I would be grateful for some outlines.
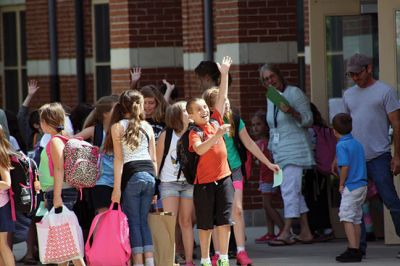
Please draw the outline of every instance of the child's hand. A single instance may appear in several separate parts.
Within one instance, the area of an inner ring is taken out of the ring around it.
[[[227,56],[225,56],[224,58],[223,56],[222,62],[220,65],[218,62],[216,63],[221,74],[227,74],[229,73],[229,69],[232,63],[232,61],[231,57]]]
[[[130,76],[131,82],[137,82],[141,77],[141,68],[139,67],[134,68],[130,69]]]
[[[167,81],[168,80],[163,79],[162,82],[166,85],[167,91],[171,91],[172,92],[175,88],[175,84],[172,84]]]
[[[272,170],[274,173],[278,173],[280,170],[280,169],[279,165],[275,164],[272,164],[272,163],[268,165],[268,168]]]
[[[28,83],[28,94],[30,95],[34,95],[40,87],[38,87],[37,82],[36,80],[29,80]]]
[[[223,136],[224,134],[228,132],[231,126],[230,124],[224,124],[220,126],[217,131],[216,135],[219,137]]]
[[[54,196],[53,201],[53,207],[55,208],[62,207],[63,205],[62,197],[60,196]]]
[[[344,187],[345,186],[341,185],[339,187],[339,193],[342,194],[344,189]]]
[[[111,200],[111,202],[120,203],[121,195],[121,190],[119,189],[113,189]]]

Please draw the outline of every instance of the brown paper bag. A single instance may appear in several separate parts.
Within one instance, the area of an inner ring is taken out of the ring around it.
[[[154,258],[156,266],[174,266],[175,256],[175,229],[176,217],[170,212],[156,212],[148,214],[148,222],[151,232],[153,242],[154,250]]]

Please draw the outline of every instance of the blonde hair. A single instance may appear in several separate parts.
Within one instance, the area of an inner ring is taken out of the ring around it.
[[[65,127],[65,118],[66,114],[64,110],[62,105],[59,103],[56,102],[52,103],[44,104],[39,110],[40,117],[40,121],[43,121],[48,125],[59,133],[62,133]]]
[[[11,164],[10,157],[9,157],[12,152],[11,147],[11,145],[7,139],[4,131],[2,126],[0,124],[0,167],[2,168],[9,169],[11,168]]]
[[[213,110],[216,103],[219,92],[219,88],[217,87],[213,87],[203,92],[202,97],[210,109]],[[232,138],[234,136],[235,132],[235,128],[233,114],[231,110],[230,110],[226,112],[225,111],[224,116],[228,121],[231,126],[229,130],[229,134]]]

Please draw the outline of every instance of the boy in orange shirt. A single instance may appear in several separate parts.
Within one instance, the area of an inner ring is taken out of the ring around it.
[[[230,235],[231,215],[232,206],[234,191],[232,181],[230,177],[231,173],[227,159],[227,153],[223,137],[231,125],[223,123],[223,114],[225,102],[227,98],[229,68],[232,62],[231,57],[224,57],[221,65],[217,64],[221,74],[220,93],[219,93],[213,114],[211,118],[217,121],[210,121],[210,111],[207,105],[203,99],[196,98],[188,101],[187,108],[190,117],[197,126],[201,128],[203,132],[202,137],[193,129],[189,135],[189,150],[197,153],[200,157],[198,163],[194,188],[194,202],[197,220],[197,224],[201,249],[201,266],[211,266],[211,261],[209,256],[209,252],[212,229],[216,226],[220,247],[221,254],[217,263],[218,266],[229,266],[229,260],[227,255]]]

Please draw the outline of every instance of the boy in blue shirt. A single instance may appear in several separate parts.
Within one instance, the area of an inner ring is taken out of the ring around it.
[[[351,133],[352,129],[352,119],[349,114],[339,113],[333,119],[333,123],[334,133],[338,140],[336,147],[336,154],[340,177],[340,183],[339,190],[342,195],[339,212],[340,221],[343,222],[345,231],[348,241],[348,246],[347,250],[335,258],[339,262],[361,262],[362,258],[361,252],[359,248],[361,231],[360,227],[362,216],[362,205],[365,201],[367,190],[367,178],[365,154],[362,146],[358,141],[354,139]]]

